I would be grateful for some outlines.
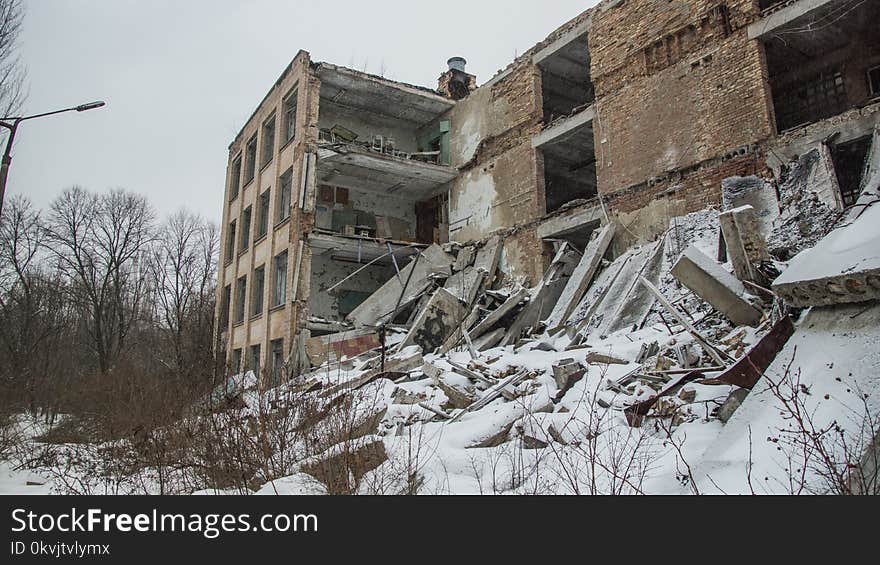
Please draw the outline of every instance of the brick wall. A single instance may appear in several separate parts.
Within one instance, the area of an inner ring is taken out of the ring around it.
[[[766,66],[758,42],[748,41],[745,26],[757,16],[752,0],[730,0],[723,2],[704,0],[667,1],[633,0],[596,12],[590,34],[593,80],[596,88],[598,116],[595,124],[599,190],[625,212],[677,184],[676,197],[686,199],[688,209],[720,200],[720,181],[732,167],[718,158],[767,139],[772,135],[771,109],[766,81]],[[671,183],[647,181],[669,176],[677,180]]]

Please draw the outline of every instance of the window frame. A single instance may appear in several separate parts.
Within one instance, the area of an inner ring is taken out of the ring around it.
[[[247,275],[243,275],[236,279],[234,318],[234,325],[243,324],[246,318],[247,307]]]
[[[262,315],[264,310],[265,280],[265,264],[254,269],[251,287],[251,303],[250,314],[252,318]]]
[[[260,153],[260,169],[262,170],[274,160],[275,150],[275,145],[277,130],[277,125],[276,114],[273,112],[269,118],[263,122],[261,127],[262,139],[262,145]]]
[[[292,167],[279,176],[278,183],[279,188],[276,215],[276,225],[280,224],[290,218],[292,214],[292,191],[293,169]]]
[[[244,170],[245,178],[242,183],[244,187],[248,186],[256,177],[256,162],[259,155],[258,136],[256,132],[247,142],[245,148],[245,157],[244,161],[245,171]]]
[[[272,298],[271,305],[273,309],[282,307],[286,305],[287,285],[287,274],[289,262],[289,254],[288,250],[284,250],[273,258]]]
[[[253,206],[249,204],[242,212],[239,234],[239,253],[243,253],[247,251],[251,243],[251,233],[253,214]]]
[[[282,122],[284,143],[281,145],[285,146],[295,139],[297,131],[296,122],[296,115],[298,111],[298,99],[299,95],[298,88],[296,84],[288,93],[282,101]]]

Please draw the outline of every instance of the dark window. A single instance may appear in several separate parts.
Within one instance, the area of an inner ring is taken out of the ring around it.
[[[226,245],[226,262],[228,263],[232,261],[234,257],[235,252],[236,232],[236,222],[234,219],[229,225],[229,227]]]
[[[258,204],[258,211],[257,234],[256,239],[260,239],[267,234],[269,225],[270,197],[270,191],[268,190],[260,196]]]
[[[856,203],[861,193],[862,181],[865,165],[871,146],[872,136],[868,136],[837,145],[832,148],[832,157],[840,191],[841,199],[846,208]]]
[[[238,156],[232,164],[229,182],[229,201],[234,200],[238,196],[240,187],[241,179],[242,165],[241,156]]]
[[[245,155],[245,177],[244,184],[247,185],[254,179],[256,167],[257,147],[257,137],[255,134],[247,143]]]
[[[285,98],[283,105],[283,121],[284,143],[286,143],[293,139],[295,135],[296,125],[296,117],[298,92],[295,90]]]
[[[816,122],[838,114],[846,110],[848,105],[844,76],[840,69],[829,69],[811,77],[774,90],[774,102],[777,118],[777,126],[779,131],[785,131],[803,125]]]
[[[284,366],[284,358],[283,339],[271,341],[271,357],[270,361],[271,367],[272,384],[276,385],[280,383]]]
[[[263,148],[261,166],[262,168],[272,161],[274,154],[275,143],[276,121],[275,114],[270,119],[265,122],[263,126]]]
[[[251,346],[250,351],[249,369],[253,371],[254,375],[259,378],[260,371],[260,367],[261,345],[258,344]]]
[[[868,72],[869,88],[872,96],[880,96],[880,66],[872,68]]]
[[[227,285],[224,289],[221,301],[220,328],[225,329],[229,322],[231,295],[231,285]]]
[[[237,375],[241,369],[242,355],[242,349],[234,349],[231,364],[232,364],[231,369],[233,374]]]
[[[285,304],[286,298],[287,269],[288,263],[288,252],[286,251],[275,257],[274,262],[274,272],[272,302],[272,307],[277,307]]]
[[[277,221],[280,222],[290,217],[291,213],[291,201],[292,179],[292,169],[290,169],[282,175],[279,180],[280,193],[279,196]]]
[[[235,319],[236,324],[243,322],[245,317],[246,291],[246,281],[247,277],[243,276],[238,279],[236,285]]]
[[[252,207],[249,207],[245,209],[242,215],[240,236],[241,234],[240,251],[243,252],[250,246],[250,237],[252,218]]]
[[[260,268],[255,269],[252,284],[252,300],[251,298],[252,307],[251,312],[252,316],[257,316],[263,312],[263,301],[265,281],[265,266],[258,267]]]

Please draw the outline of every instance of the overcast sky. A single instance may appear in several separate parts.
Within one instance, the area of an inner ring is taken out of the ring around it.
[[[108,107],[79,114],[72,113],[25,123],[16,139],[7,195],[25,194],[43,208],[64,188],[76,183],[98,192],[119,186],[147,195],[163,215],[184,206],[216,221],[220,217],[228,145],[299,48],[309,51],[314,61],[326,61],[415,84],[434,87],[450,56],[461,55],[469,60],[468,70],[482,83],[560,25],[594,4],[596,0],[446,0],[435,2],[334,0],[27,0],[20,52],[28,70],[29,96],[24,111],[28,114],[106,99]]]

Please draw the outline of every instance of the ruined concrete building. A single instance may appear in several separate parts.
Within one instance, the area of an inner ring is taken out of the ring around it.
[[[435,91],[311,60],[307,52],[298,53],[230,146],[225,202],[217,316],[218,341],[233,369],[266,367],[265,375],[276,375],[283,363],[303,364],[304,340],[352,327],[345,322],[355,308],[431,243],[477,242],[496,234],[503,235],[502,274],[534,286],[552,260],[552,240],[564,240],[583,250],[594,230],[610,221],[618,225],[613,253],[620,253],[627,244],[653,240],[669,227],[669,219],[722,202],[722,181],[730,177],[755,175],[773,181],[785,175],[788,162],[819,145],[836,174],[835,190],[817,196],[830,207],[841,210],[855,202],[873,130],[880,122],[880,2],[875,0],[607,0],[571,20],[480,87],[460,58],[452,58]]]

